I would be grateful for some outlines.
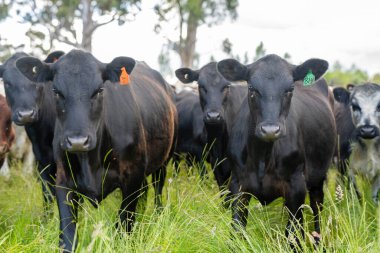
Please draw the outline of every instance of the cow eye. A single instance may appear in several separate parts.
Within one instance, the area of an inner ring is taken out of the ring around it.
[[[248,89],[251,95],[250,96],[252,97],[256,95],[260,95],[260,92],[252,85],[248,85]]]
[[[376,110],[378,112],[380,112],[380,104],[378,104]]]
[[[221,91],[224,92],[229,90],[230,86],[231,85],[225,85],[227,86],[223,86]]]
[[[96,98],[101,95],[102,95],[102,94],[104,90],[104,88],[100,88],[96,90],[91,97],[92,98]]]
[[[292,93],[294,90],[294,86],[291,86],[290,88],[286,90],[286,93]]]
[[[352,110],[355,112],[360,112],[361,110],[361,108],[356,104],[352,104]]]
[[[58,90],[57,89],[53,89],[54,95],[56,99],[65,99],[65,98],[62,93]]]
[[[202,92],[207,93],[207,89],[203,86],[201,86],[199,87],[200,91],[204,91]]]

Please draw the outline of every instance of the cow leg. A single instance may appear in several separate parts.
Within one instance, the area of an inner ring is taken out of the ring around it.
[[[52,164],[48,165],[40,165],[40,163],[39,162],[38,168],[40,173],[42,188],[44,201],[43,204],[45,213],[52,213],[51,202],[52,204],[55,194],[55,189],[54,174],[50,172],[55,170],[55,165]]]
[[[125,228],[128,233],[132,231],[133,224],[135,220],[135,213],[137,205],[144,179],[144,169],[136,169],[130,171],[135,171],[135,173],[128,173],[125,178],[123,185],[121,186],[122,196],[122,201],[121,206],[119,212],[120,222]]]
[[[235,231],[239,231],[243,228],[244,230],[247,224],[248,212],[248,208],[249,202],[251,198],[251,194],[244,193],[240,193],[238,197],[234,200],[232,204],[233,220],[233,227]]]
[[[374,202],[374,203],[378,205],[379,204],[379,200],[378,196],[380,188],[380,175],[377,175],[375,178],[375,179],[372,185],[372,198]]]
[[[323,205],[324,194],[323,191],[323,180],[320,185],[316,187],[314,187],[309,190],[310,202],[314,217],[314,222],[315,230],[312,235],[314,238],[316,244],[318,245],[321,238],[320,235],[320,212],[322,211]]]
[[[303,212],[302,208],[301,208],[305,201],[306,193],[306,186],[304,176],[300,173],[296,173],[291,177],[290,182],[289,190],[285,197],[285,205],[287,208],[290,216],[287,224],[285,234],[288,239],[290,239],[291,248],[295,249],[296,245],[300,245],[300,242],[295,233],[298,230],[303,238],[304,237],[304,233],[302,229],[303,219]]]
[[[148,192],[148,183],[146,178],[144,178],[141,189],[141,195],[138,202],[138,206],[137,208],[138,212],[143,213],[145,212],[147,204]]]
[[[152,173],[152,182],[154,187],[155,193],[155,208],[158,209],[162,209],[162,192],[165,181],[166,175],[166,166],[162,166],[161,168]]]
[[[71,252],[75,250],[76,244],[75,238],[76,230],[76,223],[78,208],[78,195],[68,189],[65,184],[61,184],[57,185],[56,192],[57,202],[59,211],[60,219],[60,239],[59,244],[60,248],[62,248],[64,252]]]

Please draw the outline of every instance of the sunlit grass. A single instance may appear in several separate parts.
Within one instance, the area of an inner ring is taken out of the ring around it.
[[[231,212],[223,207],[218,188],[210,172],[208,178],[202,181],[195,166],[189,168],[181,161],[180,172],[176,177],[173,167],[169,166],[164,191],[164,209],[160,212],[154,211],[153,190],[149,185],[148,200],[144,209],[140,207],[133,233],[129,235],[115,228],[118,220],[117,213],[121,199],[120,191],[114,191],[96,210],[88,200],[84,202],[80,210],[78,228],[78,252],[272,252],[291,252],[284,230],[288,215],[283,207],[283,200],[279,199],[264,208],[258,201],[252,200],[249,209],[249,218],[246,233],[237,235],[231,228]],[[58,211],[56,205],[53,206],[54,214],[48,219],[43,212],[41,186],[35,176],[23,175],[21,165],[13,165],[11,171],[11,180],[0,179],[0,252],[58,252]],[[329,173],[329,180],[325,187],[325,199],[321,222],[322,244],[315,250],[308,235],[313,231],[312,214],[307,202],[305,208],[305,228],[306,238],[302,244],[303,252],[380,252],[379,227],[379,209],[374,207],[369,194],[364,195],[365,201],[361,206],[354,193],[343,186],[343,200],[335,200],[335,169]],[[364,181],[359,181],[362,191],[369,192],[369,185]]]

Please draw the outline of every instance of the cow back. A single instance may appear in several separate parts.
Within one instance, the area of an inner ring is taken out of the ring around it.
[[[172,90],[162,77],[157,79],[157,73],[146,65],[138,63],[135,67],[130,77],[130,83],[124,86],[118,85],[106,85],[105,114],[105,123],[107,130],[111,136],[113,148],[122,154],[124,149],[133,146],[131,157],[136,152],[141,153],[145,153],[148,168],[156,168],[161,165],[168,158],[174,139],[177,118],[176,111],[170,92]]]

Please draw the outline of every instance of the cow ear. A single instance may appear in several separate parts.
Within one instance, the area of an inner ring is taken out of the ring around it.
[[[57,61],[61,56],[65,54],[63,51],[55,51],[51,53],[46,57],[47,58],[43,61],[46,63],[53,63]]]
[[[348,103],[349,105],[350,92],[344,88],[340,87],[338,87],[334,89],[333,92],[335,100],[339,102],[347,105]]]
[[[0,77],[4,76],[3,75],[4,69],[5,69],[3,65],[0,65]]]
[[[198,81],[199,75],[199,71],[195,71],[188,68],[179,68],[181,69],[177,69],[175,72],[176,77],[183,83],[190,83],[196,81]]]
[[[34,82],[41,82],[52,81],[54,77],[54,75],[50,65],[42,62],[38,59],[33,57],[22,57],[16,61],[16,66],[19,71],[26,77],[30,80]]]
[[[244,65],[234,59],[227,59],[221,61],[217,63],[217,69],[224,78],[230,81],[244,81],[242,80],[248,81],[248,68]]]
[[[294,81],[304,80],[305,76],[311,71],[311,73],[315,76],[315,80],[317,80],[325,73],[328,68],[328,62],[324,60],[320,59],[309,59],[300,65],[296,66],[293,71],[293,75]]]
[[[103,73],[103,77],[104,81],[119,82],[123,77],[127,79],[129,82],[129,78],[128,75],[130,75],[136,64],[136,62],[133,58],[127,57],[117,57],[113,59],[111,63],[107,64],[106,65],[105,71]]]

